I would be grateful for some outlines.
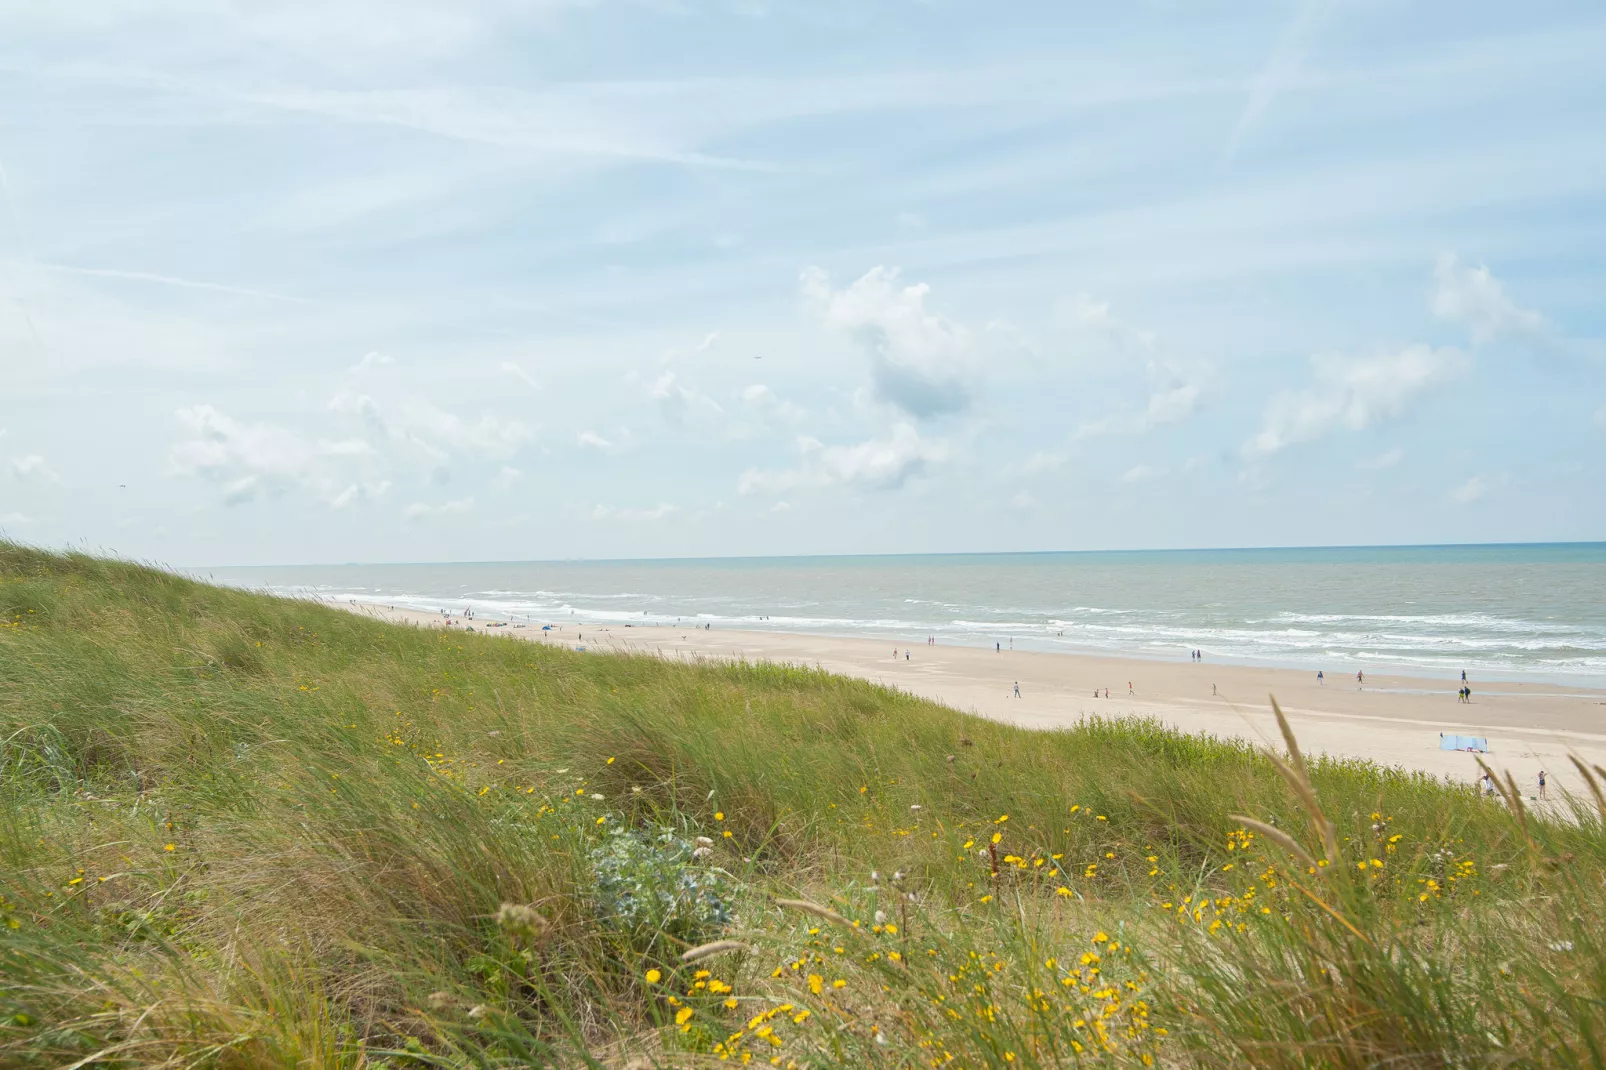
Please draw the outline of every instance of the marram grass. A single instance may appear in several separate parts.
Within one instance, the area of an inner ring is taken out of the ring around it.
[[[824,672],[759,665],[687,665],[386,625],[310,604],[209,587],[141,566],[0,545],[0,1066],[425,1067],[770,1065],[808,1067],[1232,1066],[1599,1066],[1606,1062],[1606,838],[1595,798],[1572,802],[1561,820],[1410,773],[1286,754],[1280,764],[1239,744],[1181,735],[1152,723],[1087,720],[1061,733],[1031,733]]]

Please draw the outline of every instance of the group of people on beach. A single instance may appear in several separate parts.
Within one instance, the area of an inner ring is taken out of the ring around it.
[[[1497,794],[1496,780],[1486,769],[1478,782],[1479,793],[1485,796],[1493,796]],[[1537,775],[1537,799],[1543,800],[1548,798],[1548,784],[1546,770],[1540,769]]]

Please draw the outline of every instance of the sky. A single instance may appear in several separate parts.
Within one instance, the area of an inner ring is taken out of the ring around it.
[[[1599,3],[1333,0],[1076,3],[842,0],[347,0],[253,4],[213,0],[0,3],[0,532],[11,539],[190,565],[1586,540],[1606,539],[1606,14]]]

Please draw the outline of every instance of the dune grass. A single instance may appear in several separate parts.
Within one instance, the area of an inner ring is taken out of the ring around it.
[[[1181,735],[1149,722],[1087,720],[1061,733],[1028,732],[825,672],[765,665],[688,665],[380,623],[315,605],[211,587],[137,565],[0,544],[0,1064],[23,1066],[680,1066],[721,1061],[786,1066],[1274,1065],[1283,1066],[1599,1066],[1606,1062],[1606,964],[1599,923],[1606,903],[1606,802],[1574,799],[1560,821],[1415,774],[1351,762],[1274,760],[1241,744]]]

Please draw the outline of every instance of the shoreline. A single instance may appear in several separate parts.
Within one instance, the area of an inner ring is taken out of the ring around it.
[[[1391,673],[1367,674],[1359,685],[1353,674],[1317,683],[1314,672],[1291,668],[1025,650],[1001,650],[780,632],[664,626],[636,627],[571,619],[544,632],[539,624],[452,619],[451,629],[474,623],[476,634],[506,636],[599,652],[644,654],[688,661],[756,661],[808,666],[876,682],[977,715],[1036,729],[1066,728],[1084,717],[1152,717],[1184,732],[1269,744],[1279,738],[1267,696],[1275,693],[1306,752],[1364,760],[1472,784],[1481,774],[1472,753],[1439,750],[1440,733],[1486,737],[1490,751],[1482,757],[1497,773],[1509,768],[1525,798],[1537,795],[1537,773],[1546,771],[1551,802],[1586,789],[1567,755],[1606,767],[1606,689],[1583,689],[1540,680],[1472,682],[1472,703],[1458,702],[1455,682]],[[441,614],[361,602],[325,601],[329,605],[391,622],[447,628]]]

